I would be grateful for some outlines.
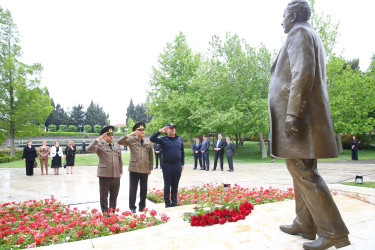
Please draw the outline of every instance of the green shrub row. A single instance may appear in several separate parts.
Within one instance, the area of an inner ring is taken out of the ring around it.
[[[13,156],[8,155],[10,154],[4,153],[0,153],[0,163],[6,163],[22,159],[22,152],[15,152],[17,153]]]

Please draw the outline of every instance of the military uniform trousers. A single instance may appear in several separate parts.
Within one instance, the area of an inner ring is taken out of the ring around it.
[[[214,165],[214,169],[216,170],[218,158],[220,158],[220,167],[223,171],[223,161],[224,153],[223,149],[219,151],[215,151]]]
[[[119,193],[120,183],[120,177],[112,178],[114,177],[99,177],[99,181],[100,201],[101,209],[103,213],[108,212],[109,208],[114,210],[116,209],[118,193]],[[109,207],[108,206],[108,194],[109,196]]]
[[[146,173],[140,173],[129,171],[129,208],[132,210],[136,210],[137,207],[135,205],[136,201],[136,197],[138,186],[138,182],[140,185],[140,194],[139,211],[143,210],[146,206],[147,188],[148,178],[148,174]]]
[[[203,169],[209,170],[209,152],[205,151],[207,152],[202,153],[203,155]]]
[[[181,167],[182,167],[181,163],[173,164],[164,163],[162,169],[163,173],[164,185],[164,197],[165,205],[166,207],[177,206],[178,202],[177,195],[178,190],[178,186],[181,175]]]
[[[348,235],[349,233],[347,228],[333,199],[328,187],[319,173],[317,169],[317,159],[286,159],[287,168],[293,179],[296,209],[296,217],[293,224],[297,225],[317,233],[318,236],[328,238],[336,238]],[[324,211],[321,210],[325,207]]]
[[[155,167],[158,168],[158,160],[160,163],[160,168],[162,168],[162,153],[155,153],[155,157],[156,163]]]

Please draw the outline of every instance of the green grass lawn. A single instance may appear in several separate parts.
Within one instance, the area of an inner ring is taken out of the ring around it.
[[[234,157],[234,163],[269,163],[273,160],[277,163],[283,163],[286,161],[283,159],[272,159],[269,155],[267,159],[262,159],[259,144],[259,142],[252,142],[246,141],[243,146],[237,148]],[[76,154],[75,166],[96,166],[98,163],[98,158],[96,154]],[[319,159],[319,162],[336,161],[340,160],[344,160],[343,157],[345,156],[347,160],[351,160],[351,150],[344,150],[344,152],[340,154],[338,158],[323,159]],[[359,159],[375,159],[375,150],[359,150]],[[23,160],[13,162],[9,163],[4,163],[0,164],[0,168],[8,168],[25,167]],[[191,148],[185,148],[185,164],[194,164],[194,158],[192,154]],[[123,153],[123,161],[126,166],[129,162],[129,153]],[[211,144],[210,151],[210,164],[213,164],[214,158],[214,151]],[[225,155],[224,160],[226,164],[227,161]]]
[[[354,186],[362,187],[375,188],[375,182],[363,182],[363,184],[358,184],[354,182],[344,182],[340,184]]]

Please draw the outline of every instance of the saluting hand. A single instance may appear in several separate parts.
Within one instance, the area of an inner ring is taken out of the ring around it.
[[[161,133],[167,132],[167,126],[164,127],[158,131]]]
[[[129,137],[135,134],[136,132],[137,131],[133,131],[127,136]]]

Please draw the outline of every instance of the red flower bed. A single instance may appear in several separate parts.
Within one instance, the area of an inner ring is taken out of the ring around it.
[[[89,212],[85,210],[80,210],[66,206],[52,198],[39,201],[33,200],[22,202],[14,202],[0,203],[0,249],[23,248],[27,248],[80,240],[115,234],[144,228],[168,222],[169,218],[166,214],[161,214],[160,218],[156,218],[157,212],[153,210],[150,211],[150,216],[147,215],[148,211],[139,215],[133,214],[129,211],[115,214],[113,213],[104,216],[94,208]],[[117,213],[121,210],[116,209]]]

